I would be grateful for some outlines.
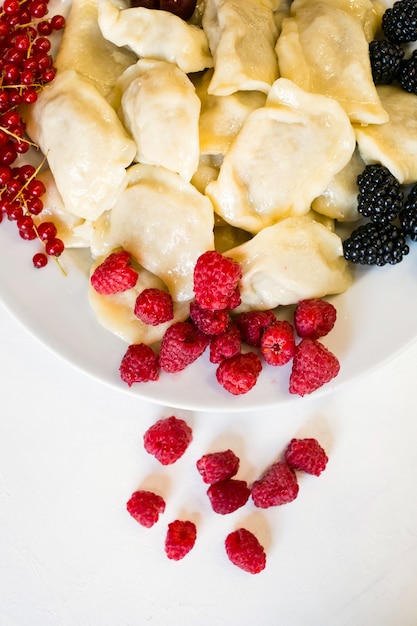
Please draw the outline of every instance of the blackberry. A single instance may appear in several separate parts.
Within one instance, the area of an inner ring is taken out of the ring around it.
[[[358,201],[358,212],[365,217],[370,218],[372,222],[379,223],[385,223],[394,220],[398,215],[402,207],[403,199],[403,193],[400,183],[386,167],[380,164],[372,164],[366,166],[364,170],[357,178],[357,183],[359,188]]]
[[[394,265],[402,261],[403,257],[408,254],[409,248],[405,240],[405,234],[402,228],[391,223],[381,224],[375,224],[372,222],[367,222],[353,231],[349,238],[343,242],[343,249],[345,259],[353,263],[367,265],[375,265],[382,266],[386,264]]]
[[[382,30],[387,39],[396,43],[405,43],[417,40],[417,0],[399,0],[393,4],[392,8],[388,8],[384,13],[382,19]]]
[[[397,74],[397,78],[398,82],[403,89],[408,92],[413,94],[417,94],[417,50],[414,50],[410,58],[406,60],[402,60]]]
[[[394,80],[400,68],[400,64],[404,56],[404,50],[400,45],[386,40],[372,40],[369,45],[369,51],[373,80],[375,84],[391,84]]]
[[[411,189],[403,208],[400,212],[399,217],[400,222],[405,234],[409,236],[412,241],[417,241],[417,183]]]

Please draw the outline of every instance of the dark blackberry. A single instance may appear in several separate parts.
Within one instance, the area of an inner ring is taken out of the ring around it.
[[[393,4],[392,8],[388,8],[384,13],[382,19],[382,30],[387,39],[396,43],[404,43],[417,40],[417,0],[399,0]]]
[[[399,70],[401,61],[404,56],[404,50],[400,45],[386,40],[372,40],[369,45],[369,51],[373,80],[375,84],[391,84],[394,80]]]
[[[398,215],[402,207],[403,199],[403,193],[399,182],[386,167],[380,164],[372,164],[366,166],[364,170],[357,178],[357,183],[359,188],[358,201],[358,210],[360,214],[371,219],[372,222],[379,223],[385,223],[394,220]]]
[[[417,241],[417,183],[411,189],[404,205],[404,208],[400,212],[399,217],[401,225],[407,236],[409,236],[412,241]]]
[[[398,69],[397,78],[398,82],[403,89],[408,92],[413,94],[417,94],[417,50],[414,50],[410,58],[405,60],[401,60],[399,71]]]
[[[382,224],[375,224],[372,222],[367,222],[353,231],[349,238],[343,242],[344,258],[353,263],[367,265],[375,265],[382,266],[386,264],[396,264],[403,260],[403,256],[408,255],[409,249],[405,239],[405,234],[401,227],[395,225],[390,223]]]

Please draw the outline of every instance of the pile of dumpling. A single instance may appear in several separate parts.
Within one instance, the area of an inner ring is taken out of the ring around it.
[[[416,97],[391,87],[375,88],[371,75],[368,47],[379,27],[384,7],[371,0],[236,0],[203,0],[189,23],[168,12],[128,6],[123,0],[74,0],[56,62],[57,76],[27,113],[27,132],[47,157],[45,212],[52,213],[67,246],[90,248],[93,268],[112,251],[122,246],[130,252],[140,272],[136,287],[120,294],[102,296],[89,287],[89,299],[100,323],[130,343],[158,341],[167,326],[153,327],[144,324],[132,314],[137,293],[150,286],[169,290],[174,300],[174,320],[186,320],[193,295],[192,270],[200,253],[215,248],[242,263],[241,310],[273,308],[302,300],[346,291],[352,279],[334,221],[357,221],[355,178],[367,162],[383,162],[404,182],[417,179],[417,130],[409,125],[410,110],[416,110]]]

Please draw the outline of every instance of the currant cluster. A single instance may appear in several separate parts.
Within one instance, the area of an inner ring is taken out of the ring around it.
[[[58,257],[64,251],[64,243],[57,236],[57,230],[53,222],[43,222],[36,224],[33,218],[41,213],[43,209],[42,196],[45,192],[45,188],[38,175],[41,166],[37,168],[29,164],[19,165],[21,156],[28,152],[32,144],[25,135],[26,126],[19,109],[20,105],[30,105],[36,102],[40,90],[55,78],[55,70],[51,53],[51,43],[49,36],[55,31],[63,29],[65,25],[65,17],[58,15],[48,18],[48,0],[5,0],[0,10],[0,223],[4,217],[15,222],[20,236],[25,240],[37,239],[44,244],[44,252],[35,254],[33,261],[35,267],[42,267],[47,264],[48,256]]]

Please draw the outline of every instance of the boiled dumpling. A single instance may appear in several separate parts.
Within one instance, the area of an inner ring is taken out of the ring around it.
[[[276,46],[281,76],[288,78],[306,90],[332,97],[342,105],[352,122],[363,124],[387,122],[388,116],[381,103],[373,81],[369,57],[369,37],[375,32],[378,22],[378,17],[371,0],[337,0],[323,0],[319,3],[315,0],[294,0],[291,6],[291,17],[283,20],[281,33]]]
[[[138,263],[157,276],[165,283],[174,300],[179,301],[189,301],[193,296],[193,271],[197,258],[206,250],[214,248],[213,228],[214,224],[213,209],[210,201],[190,184],[182,180],[178,174],[161,167],[139,164],[131,167],[129,171],[129,185],[119,198],[108,215],[103,232],[97,232],[92,247],[95,253],[100,252],[99,245],[100,241],[105,254],[110,249],[120,246],[126,249],[134,256]]]
[[[135,287],[120,293],[105,295],[99,294],[89,283],[88,296],[90,305],[99,323],[108,330],[130,344],[143,343],[150,345],[160,340],[166,330],[173,322],[184,321],[189,315],[189,302],[174,303],[174,316],[173,320],[155,326],[144,323],[134,315],[134,310],[136,298],[144,289],[153,288],[165,290],[164,283],[154,275],[143,268],[138,269],[138,280]],[[101,258],[91,268],[91,274],[102,260]]]
[[[55,66],[58,72],[73,69],[85,78],[89,79],[106,98],[111,91],[117,79],[126,68],[137,61],[137,56],[126,48],[119,48],[103,37],[97,22],[98,11],[97,6],[97,0],[72,0],[69,16],[66,21],[65,28],[55,61]]]
[[[351,285],[352,279],[347,261],[343,258],[343,248],[341,239],[324,225],[312,219],[310,215],[288,218],[274,225],[264,229],[249,241],[234,249],[227,251],[226,255],[241,264],[243,274],[240,284],[242,303],[239,310],[268,309],[283,305],[293,304],[302,299],[320,297],[345,291]]]
[[[206,192],[214,204],[215,210],[225,221],[250,232],[255,233],[283,218],[307,213],[314,198],[324,191],[333,176],[348,163],[355,148],[355,137],[347,115],[335,100],[319,95],[305,92],[290,81],[280,78],[273,84],[265,106],[250,113],[225,157],[217,179],[207,185]]]
[[[130,165],[135,154],[135,143],[128,136],[114,110],[89,80],[84,79],[71,69],[58,74],[52,83],[42,90],[35,104],[31,105],[27,114],[27,130],[29,135],[38,145],[47,158],[49,166],[66,209],[80,217],[94,221],[105,211],[110,208],[127,183],[126,167]]]
[[[278,34],[273,15],[272,5],[269,0],[246,0],[242,2],[238,0],[206,0],[206,4],[202,24],[208,38],[214,61],[214,73],[208,91],[211,94],[222,96],[243,90],[255,90],[267,93],[271,85],[278,76],[278,64],[274,48]]]
[[[396,178],[403,184],[413,184],[417,179],[417,99],[415,95],[406,92],[399,87],[388,85],[382,85],[377,88],[383,105],[389,115],[389,121],[382,125],[370,125],[366,127],[355,126],[355,131],[360,153],[365,163],[380,163],[387,167]]]
[[[123,0],[119,2],[110,0],[98,0],[98,22],[104,37],[116,45],[122,47],[126,46],[135,52],[137,56],[162,60],[177,64],[179,68],[188,73],[201,71],[213,65],[212,57],[209,48],[207,38],[203,30],[196,26],[188,23],[170,12],[138,7],[129,8]]]
[[[184,180],[189,181],[196,170],[199,162],[199,125],[200,101],[188,76],[175,65],[165,61],[140,59],[137,64],[127,69],[120,78],[114,91],[121,91],[119,114],[125,126],[135,141],[137,148],[135,160],[142,163],[161,166],[179,173]]]

